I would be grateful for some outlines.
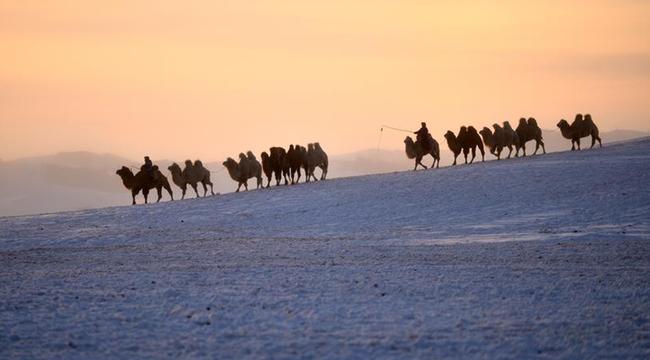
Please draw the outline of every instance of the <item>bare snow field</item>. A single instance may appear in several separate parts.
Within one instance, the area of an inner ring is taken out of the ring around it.
[[[568,152],[432,170],[335,179],[316,183],[142,206],[128,206],[46,215],[0,218],[0,358],[365,358],[650,358],[650,138],[579,152]],[[124,191],[124,204],[130,203],[130,194]]]

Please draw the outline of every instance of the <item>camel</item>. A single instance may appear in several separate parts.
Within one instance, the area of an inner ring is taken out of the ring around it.
[[[132,197],[132,205],[136,205],[135,197],[142,189],[142,191],[146,205],[148,202],[148,198],[149,190],[156,188],[158,197],[156,202],[160,201],[162,197],[162,188],[165,188],[169,194],[172,201],[173,201],[173,194],[168,180],[159,170],[157,166],[153,167],[154,171],[154,175],[153,179],[146,171],[140,170],[135,176],[133,173],[128,167],[124,166],[117,170],[116,174],[120,176],[125,187],[131,191]]]
[[[541,146],[544,154],[546,153],[544,143],[542,137],[542,131],[537,124],[536,120],[532,117],[527,120],[524,118],[520,118],[518,128],[517,126],[516,132],[519,139],[519,144],[521,149],[523,149],[523,156],[526,156],[526,150],[525,143],[531,140],[535,140],[536,144],[536,148],[533,154],[535,156],[540,146]],[[517,151],[516,156],[518,156],[519,150],[518,148]]]
[[[415,171],[418,165],[422,166],[424,169],[428,169],[425,165],[421,163],[422,158],[426,155],[431,155],[433,158],[433,162],[430,168],[439,167],[440,157],[440,151],[438,142],[429,134],[428,139],[431,145],[431,150],[426,154],[422,145],[418,141],[414,142],[410,136],[407,136],[404,141],[405,145],[405,151],[408,159],[415,159],[415,165],[413,170]]]
[[[571,150],[574,151],[577,143],[577,149],[580,150],[580,138],[591,136],[592,140],[590,149],[594,146],[597,140],[601,148],[602,146],[601,138],[599,136],[599,130],[588,113],[583,118],[582,114],[577,114],[573,122],[570,126],[567,121],[563,119],[560,120],[557,125],[560,130],[563,137],[571,140],[572,146]]]
[[[498,160],[500,160],[500,156],[503,149],[503,130],[504,129],[500,128],[501,132],[496,131],[493,133],[489,128],[485,127],[479,131],[480,136],[481,135],[483,142],[488,149],[490,153],[497,157]]]
[[[461,152],[462,151],[462,147],[455,134],[451,131],[447,131],[444,136],[447,142],[449,148],[454,155],[454,161],[452,165],[454,167],[457,163],[457,158]]]
[[[265,175],[267,178],[267,188],[270,187],[270,183],[273,176],[273,169],[270,156],[267,152],[262,152],[261,155],[262,163],[261,161],[262,166],[262,170]]]
[[[257,163],[260,167],[256,167],[255,164],[250,164],[248,159],[244,153],[239,154],[240,159],[239,163],[229,156],[223,163],[232,179],[238,183],[238,186],[236,192],[239,192],[242,185],[248,190],[247,182],[249,178],[256,178],[258,188],[262,185],[261,168],[261,164]]]
[[[497,124],[493,124],[496,134],[499,130],[497,129],[502,129],[503,133],[504,140],[503,145],[509,149],[509,152],[507,158],[510,159],[514,147],[517,153],[520,146],[519,142],[519,138],[515,130],[513,129],[508,121],[503,121],[503,126],[502,128]]]
[[[465,160],[465,164],[467,164],[467,157],[471,149],[472,157],[469,164],[472,164],[475,158],[476,154],[476,147],[478,147],[481,153],[483,162],[485,154],[483,143],[480,136],[476,130],[473,126],[466,127],[462,126],[457,137],[457,140],[460,144],[462,148]]]
[[[291,185],[299,182],[301,175],[301,170],[302,168],[307,176],[309,166],[307,156],[307,150],[305,147],[298,145],[290,145],[286,158],[289,165],[289,169],[291,181]],[[297,173],[297,179],[295,177]]]
[[[287,158],[287,153],[285,149],[281,147],[270,147],[270,159],[272,170],[275,176],[276,182],[276,186],[280,184],[282,178],[284,177],[284,184],[288,185],[289,181],[288,181],[290,173],[290,167],[289,162]]]
[[[210,171],[204,167],[200,160],[196,160],[193,164],[191,160],[185,160],[185,167],[182,171],[178,164],[174,163],[168,167],[169,171],[172,173],[172,180],[182,191],[182,200],[186,194],[187,187],[188,183],[194,190],[197,197],[200,197],[197,188],[199,181],[202,185],[204,190],[204,196],[207,196],[207,186],[210,185],[211,194],[214,196],[213,185],[210,179]]]
[[[252,151],[247,151],[246,155],[246,159],[248,163],[250,174],[249,178],[257,178],[257,188],[263,187],[263,181],[261,176],[262,172],[262,168],[260,162],[256,158]],[[240,154],[240,165],[242,162],[242,154]]]
[[[328,169],[328,157],[318,142],[312,144],[308,144],[307,153],[307,161],[308,165],[306,182],[309,182],[313,176],[314,182],[318,180],[314,174],[315,168],[318,167],[320,168],[322,172],[320,180],[325,180],[327,175]]]

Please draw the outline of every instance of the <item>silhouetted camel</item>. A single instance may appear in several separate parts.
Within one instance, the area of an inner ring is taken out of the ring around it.
[[[273,168],[271,162],[270,155],[266,152],[262,152],[261,154],[261,158],[262,170],[265,175],[267,178],[267,188],[270,187],[270,183],[273,176]]]
[[[172,174],[172,180],[182,191],[182,200],[186,194],[187,187],[188,183],[194,190],[198,198],[199,194],[197,188],[198,183],[202,184],[204,191],[203,197],[207,195],[207,186],[210,185],[211,194],[214,196],[213,185],[210,179],[210,171],[204,167],[201,161],[197,160],[192,164],[191,160],[185,160],[185,168],[181,170],[180,166],[176,163],[171,164],[168,168]]]
[[[529,118],[527,122],[525,118],[520,118],[518,128],[517,126],[516,132],[518,136],[521,150],[523,148],[523,156],[526,156],[526,150],[525,143],[531,140],[535,140],[536,144],[536,147],[533,155],[537,155],[536,154],[541,144],[544,155],[545,153],[545,148],[542,137],[542,131],[537,124],[536,120],[533,118]],[[516,154],[518,157],[519,148]]]
[[[520,146],[519,138],[515,130],[513,129],[508,121],[504,121],[502,129],[504,138],[504,147],[508,147],[509,151],[507,158],[511,158],[511,155],[514,147],[515,151],[515,155],[517,155],[518,150]],[[496,129],[501,127],[497,124],[494,124],[495,133],[499,131]]]
[[[504,143],[503,134],[503,129],[499,127],[499,131],[492,132],[489,128],[485,127],[479,132],[482,138],[483,142],[488,149],[490,153],[497,157],[498,160],[500,160],[500,156],[503,148],[503,141]]]
[[[575,151],[575,143],[579,151],[580,149],[580,138],[592,136],[591,149],[597,140],[601,148],[602,146],[601,138],[599,136],[599,130],[588,113],[584,117],[580,114],[577,114],[573,122],[570,126],[567,121],[563,119],[559,121],[557,125],[564,137],[571,140],[572,146],[571,150]]]
[[[260,162],[256,158],[252,151],[247,151],[245,158],[242,153],[240,156],[240,164],[242,164],[242,161],[245,160],[248,162],[248,168],[250,172],[249,178],[255,178],[257,181],[257,188],[263,187],[263,183],[261,173],[262,175],[262,168]]]
[[[157,202],[161,201],[162,195],[162,188],[165,188],[169,194],[172,201],[173,199],[173,194],[169,183],[167,179],[159,170],[157,166],[153,166],[154,174],[153,178],[145,171],[140,171],[134,175],[132,171],[127,167],[124,166],[117,170],[116,174],[120,176],[125,187],[131,191],[132,197],[132,204],[136,205],[135,196],[142,190],[145,202],[145,204],[148,203],[148,198],[149,190],[156,188],[158,197]]]
[[[407,136],[404,141],[405,145],[405,151],[408,159],[415,159],[415,165],[413,170],[415,171],[418,165],[422,166],[425,170],[427,168],[421,161],[425,155],[431,155],[433,158],[433,162],[430,168],[438,167],[439,167],[440,157],[440,151],[438,142],[429,134],[428,139],[431,145],[431,150],[427,154],[423,149],[422,143],[421,145],[419,141],[414,142],[410,136]]]
[[[458,140],[455,134],[451,131],[447,131],[444,136],[447,142],[449,148],[453,154],[454,156],[454,161],[452,165],[453,166],[457,164],[457,158],[459,154],[460,154],[462,150],[462,146]]]
[[[290,168],[289,162],[287,157],[287,153],[285,149],[281,147],[270,147],[270,159],[273,171],[276,181],[276,185],[280,184],[282,178],[284,177],[284,184],[288,185],[289,182]]]
[[[476,130],[473,126],[466,127],[462,126],[457,137],[457,142],[462,146],[463,153],[465,160],[465,164],[467,164],[467,157],[471,149],[472,157],[468,164],[472,164],[476,154],[476,148],[478,147],[481,153],[482,161],[484,161],[484,156],[485,154],[483,144],[480,136]]]
[[[328,169],[328,157],[318,142],[312,144],[308,144],[307,155],[307,161],[308,165],[307,172],[307,177],[306,182],[309,182],[313,176],[314,181],[319,180],[315,177],[314,172],[316,167],[320,168],[322,172],[320,180],[325,180],[327,175]]]
[[[309,165],[307,155],[307,150],[305,147],[298,145],[290,145],[289,149],[287,152],[287,160],[289,165],[290,171],[291,184],[298,183],[300,179],[301,175],[301,169],[304,169],[306,176],[309,169]],[[297,179],[295,177],[297,173]]]
[[[254,175],[249,165],[248,160],[243,153],[240,156],[240,161],[238,164],[234,159],[229,157],[223,163],[227,170],[231,178],[238,183],[238,186],[236,192],[239,192],[242,185],[244,185],[245,189],[248,190],[247,182],[249,178],[254,177],[258,177],[258,189],[262,183],[261,174],[261,164],[258,176]]]

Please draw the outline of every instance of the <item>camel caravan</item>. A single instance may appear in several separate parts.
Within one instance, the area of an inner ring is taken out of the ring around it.
[[[222,163],[229,175],[237,184],[236,193],[243,187],[248,191],[248,181],[253,178],[257,188],[269,188],[274,179],[276,186],[298,184],[303,177],[305,183],[326,179],[329,165],[328,156],[319,143],[315,142],[304,146],[291,144],[288,149],[281,147],[273,147],[261,153],[261,163],[251,151],[239,154],[239,161],[229,157]],[[545,155],[546,152],[541,130],[535,118],[525,118],[521,117],[515,130],[507,120],[501,124],[495,123],[492,128],[484,127],[478,132],[474,126],[461,126],[457,134],[449,130],[443,135],[454,158],[452,166],[457,165],[457,159],[462,152],[465,164],[472,164],[477,155],[477,148],[480,153],[482,162],[485,161],[485,149],[499,160],[503,157],[510,159],[513,153],[515,157],[519,157],[520,150],[526,157],[526,142],[535,141],[535,149],[532,155],[536,155],[540,148]],[[126,165],[115,172],[122,179],[123,185],[132,193],[132,204],[136,204],[135,197],[141,191],[147,204],[149,191],[155,188],[158,196],[157,203],[161,200],[163,187],[173,201],[173,193],[167,178],[145,155],[145,163],[135,175]],[[189,184],[199,198],[199,183],[203,188],[203,197],[207,196],[209,186],[211,195],[215,195],[210,177],[211,173],[200,160],[186,160],[183,169],[176,162],[168,167],[174,184],[180,188],[184,199]],[[422,163],[424,156],[430,156],[433,160],[430,168],[440,168],[440,145],[427,130],[426,123],[422,122],[419,130],[413,133],[417,135],[415,142],[409,135],[404,140],[406,157],[415,161],[413,171],[420,166],[424,169],[429,168]],[[574,121],[570,124],[563,119],[556,123],[563,137],[571,141],[571,150],[580,150],[580,139],[591,136],[591,148],[598,142],[601,148],[602,144],[598,129],[590,115],[577,114]],[[321,170],[320,180],[315,174],[317,167]],[[509,149],[507,155],[503,154],[505,148]]]
[[[236,192],[240,192],[242,185],[247,191],[249,179],[255,179],[258,188],[269,188],[274,177],[278,186],[284,178],[284,185],[298,184],[304,171],[304,182],[317,181],[326,179],[329,164],[327,155],[318,142],[308,144],[307,147],[292,144],[287,151],[281,147],[270,147],[268,154],[265,150],[261,155],[261,164],[251,150],[239,155],[239,162],[228,156],[223,165],[232,179],[238,184]],[[129,167],[124,166],[115,172],[121,177],[124,186],[132,193],[132,205],[136,204],[135,196],[142,190],[145,203],[148,203],[148,195],[150,190],[155,188],[158,194],[157,203],[161,200],[163,188],[169,193],[171,200],[175,200],[168,179],[149,158],[145,156],[144,163],[135,175]],[[192,161],[186,159],[183,170],[175,161],[168,168],[171,174],[173,183],[181,189],[182,194],[181,199],[185,197],[188,185],[193,189],[197,197],[201,196],[198,189],[199,183],[203,188],[203,197],[207,196],[209,186],[211,195],[215,195],[212,183],[210,179],[211,171],[205,168],[201,160]],[[321,170],[320,179],[315,176],[316,167]],[[263,174],[267,179],[267,183],[264,187]]]
[[[513,129],[509,121],[504,121],[501,125],[497,123],[492,125],[492,129],[484,127],[478,132],[474,126],[461,126],[457,135],[452,131],[448,131],[443,135],[454,158],[452,166],[456,165],[458,156],[463,153],[465,164],[472,164],[476,157],[477,147],[481,155],[481,161],[485,161],[485,148],[500,161],[501,161],[503,149],[508,148],[507,160],[511,158],[513,151],[516,158],[522,151],[522,156],[526,157],[526,142],[535,141],[535,149],[532,155],[536,155],[540,148],[545,155],[546,151],[542,136],[542,130],[538,125],[536,119],[531,117],[527,119],[522,117],[519,121],[517,128]],[[591,147],[595,146],[596,140],[602,148],[601,140],[598,129],[589,114],[577,114],[575,120],[570,124],[563,118],[557,125],[563,137],[570,140],[572,144],[571,150],[580,150],[580,138],[591,136],[592,140]],[[421,128],[414,133],[418,135],[415,143],[409,135],[404,140],[407,158],[416,160],[414,170],[419,166],[428,168],[420,162],[424,156],[431,155],[434,161],[431,168],[440,161],[440,154],[438,143],[429,133],[426,127],[426,123],[421,123]],[[471,157],[468,162],[468,157],[471,152]]]

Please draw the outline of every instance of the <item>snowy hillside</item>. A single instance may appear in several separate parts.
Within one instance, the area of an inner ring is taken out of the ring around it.
[[[588,151],[570,152],[422,171],[334,179],[316,183],[141,206],[126,206],[38,216],[0,218],[0,358],[46,357],[207,357],[230,358],[303,357],[480,358],[648,356],[650,345],[650,138]]]
[[[124,165],[138,168],[140,162],[109,154],[97,154],[86,152],[69,152],[47,156],[35,157],[0,163],[0,216],[8,216],[65,211],[73,211],[126,204],[130,204],[130,194],[124,188],[114,171]],[[381,149],[370,149],[347,154],[330,154],[329,178],[333,178],[401,171],[412,168],[413,161],[406,158],[403,148],[404,132],[385,133]],[[215,192],[226,193],[234,191],[236,187],[221,164],[223,160],[217,160],[204,158],[204,164],[211,170]],[[547,152],[563,151],[570,148],[570,142],[563,138],[558,131],[543,130]],[[605,143],[610,144],[617,141],[648,136],[645,132],[626,130],[616,130],[602,133]],[[452,164],[453,157],[440,135],[442,156],[441,166]],[[171,164],[171,160],[155,158],[155,162],[163,169],[163,173],[170,177],[167,167]],[[179,197],[180,190],[172,184],[173,192]],[[424,161],[428,167],[432,161],[428,156]],[[493,155],[487,155],[485,160],[493,160]],[[181,164],[186,159],[174,159]],[[194,192],[190,191],[187,196],[194,197]]]

